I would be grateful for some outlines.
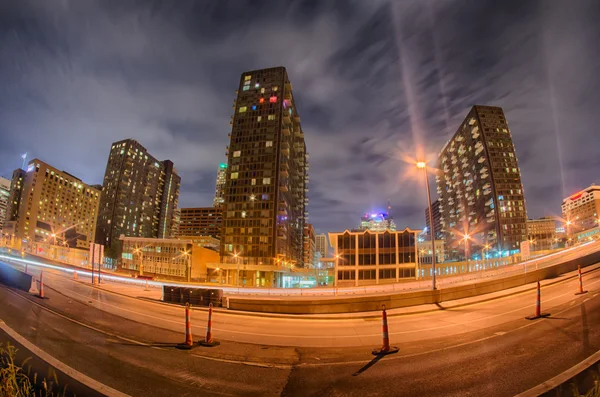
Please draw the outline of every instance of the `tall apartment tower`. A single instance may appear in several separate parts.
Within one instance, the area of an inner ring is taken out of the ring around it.
[[[3,225],[7,217],[8,208],[9,204],[10,192],[11,181],[0,176],[0,232],[3,228]]]
[[[502,109],[498,107],[482,106],[473,106],[453,137],[447,143],[439,155],[438,166],[440,173],[436,176],[438,197],[440,197],[440,212],[442,216],[442,228],[446,241],[447,250],[450,258],[465,257],[464,233],[469,236],[466,249],[471,253],[488,243],[497,251],[511,251],[520,249],[520,242],[526,240],[526,210],[520,172],[510,131]]]
[[[13,172],[11,182],[10,192],[5,221],[16,221],[18,217],[19,209],[19,205],[24,185],[26,175],[26,171],[20,168],[18,168]]]
[[[322,258],[326,258],[328,255],[329,248],[327,238],[327,236],[323,233],[315,236],[315,243],[316,249],[320,254]]]
[[[58,245],[62,244],[83,249],[89,248],[89,244],[94,241],[100,196],[100,192],[65,171],[61,171],[38,159],[34,159],[29,162],[23,185],[16,222],[16,235],[18,239],[24,240],[28,243],[41,242],[47,242]]]
[[[302,128],[288,75],[284,66],[242,73],[234,106],[230,145],[228,149],[228,169],[224,192],[223,227],[221,246],[222,261],[232,263],[238,262],[248,265],[274,265],[301,266],[303,262],[303,235],[306,216],[308,169],[308,157]]]
[[[435,235],[435,240],[440,240],[444,238],[442,231],[442,222],[441,224],[442,219],[440,211],[440,200],[438,199],[431,204],[432,211]],[[429,208],[425,208],[425,217],[427,229],[427,238],[431,241],[431,227],[429,213]]]
[[[171,160],[157,161],[140,143],[132,139],[126,139],[112,144],[103,182],[96,238],[96,242],[120,251],[120,234],[131,237],[172,238],[176,229],[176,214],[181,180]]]
[[[226,180],[227,168],[227,163],[221,163],[217,172],[216,185],[215,196],[213,202],[213,207],[217,208],[221,208],[224,202],[224,189]]]

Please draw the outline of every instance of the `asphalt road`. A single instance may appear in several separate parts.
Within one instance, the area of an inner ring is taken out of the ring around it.
[[[337,395],[510,396],[528,389],[560,373],[597,351],[600,345],[600,271],[586,274],[587,295],[575,296],[576,280],[566,280],[543,288],[544,308],[553,314],[549,319],[529,321],[523,317],[533,312],[532,291],[477,304],[424,314],[390,317],[391,343],[401,348],[398,354],[382,358],[372,357],[369,351],[380,343],[378,320],[301,320],[249,317],[219,313],[215,317],[215,335],[223,344],[214,349],[198,348],[190,352],[177,350],[174,345],[183,340],[183,322],[175,319],[181,309],[113,294],[64,279],[64,285],[74,285],[68,294],[59,293],[60,281],[46,290],[48,300],[39,300],[29,294],[0,287],[0,319],[27,339],[66,364],[120,391],[137,396],[190,395],[241,395],[332,396]],[[290,331],[297,337],[310,331],[309,340],[317,340],[317,332],[326,340],[344,339],[337,336],[353,332],[361,343],[353,347],[287,347],[273,346],[292,339],[272,336]],[[239,334],[220,330],[230,323],[248,335],[260,328],[255,344],[240,343],[228,338]],[[196,339],[203,335],[203,327],[194,327]],[[204,313],[194,311],[193,318],[203,320]]]

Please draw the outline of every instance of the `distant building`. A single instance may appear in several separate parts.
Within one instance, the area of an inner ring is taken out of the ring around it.
[[[224,264],[244,263],[240,276],[243,285],[281,285],[277,277],[291,267],[301,267],[304,259],[303,250],[303,236],[306,213],[308,173],[308,156],[297,107],[292,91],[292,86],[284,66],[241,73],[235,104],[230,143],[227,149],[227,175],[224,190],[223,225],[221,243],[222,260]]]
[[[373,231],[369,230],[361,231],[347,231],[336,233],[329,233],[329,238],[335,251],[334,256],[337,263],[336,286],[355,286],[373,284],[393,283],[398,281],[417,277],[417,236],[420,230],[411,230],[407,228],[403,231]]]
[[[19,213],[19,205],[21,200],[21,196],[23,191],[24,183],[26,175],[26,171],[19,168],[14,171],[12,177],[11,182],[10,193],[8,202],[7,211],[5,218],[6,221],[16,221],[18,217]]]
[[[0,176],[0,231],[2,231],[4,222],[6,219],[9,205],[11,181]]]
[[[530,243],[530,248],[532,251],[547,250],[557,246],[556,235],[556,221],[551,217],[545,217],[537,219],[527,219],[527,237]]]
[[[323,258],[327,258],[328,256],[329,251],[329,247],[326,234],[322,233],[315,236],[315,249],[320,253],[320,257]]]
[[[219,253],[211,249],[193,244],[191,240],[146,238],[121,236],[122,244],[122,269],[140,275],[166,279],[172,279],[184,281],[196,281],[205,282],[209,277],[207,263],[219,262]]]
[[[364,231],[365,230],[378,231],[382,231],[389,230],[394,231],[396,230],[396,226],[392,217],[387,213],[368,213],[361,217],[361,221],[360,226],[358,230]]]
[[[181,240],[189,240],[195,245],[199,247],[209,248],[219,252],[220,246],[220,240],[216,238],[209,236],[178,236],[177,238]]]
[[[436,177],[437,191],[440,201],[441,220],[448,257],[452,259],[460,259],[465,257],[465,249],[472,253],[486,245],[491,245],[494,251],[516,251],[520,249],[520,243],[527,238],[526,221],[526,209],[521,176],[510,131],[502,109],[498,107],[484,106],[473,106],[454,135],[446,144],[439,155],[438,165],[439,173]],[[460,242],[464,232],[470,236],[468,247]]]
[[[16,223],[16,232],[17,238],[30,245],[36,242],[47,242],[54,245],[61,245],[85,249],[89,249],[89,244],[94,241],[100,195],[99,191],[84,183],[78,178],[64,171],[59,170],[38,159],[34,159],[29,162],[22,189],[28,196],[21,195]]]
[[[222,209],[213,207],[199,207],[195,208],[180,208],[179,235],[188,237],[195,236],[210,236],[220,240],[222,223]]]
[[[221,163],[218,170],[217,174],[215,196],[213,202],[213,207],[218,208],[222,207],[224,202],[224,189],[226,181],[227,169],[227,163]]]
[[[419,264],[432,264],[431,240],[418,242]],[[445,261],[445,242],[442,240],[435,240],[434,245],[435,243],[436,263],[439,264]]]
[[[562,216],[565,221],[566,232],[569,237],[577,233],[590,229],[598,227],[600,220],[600,185],[594,184],[585,189],[564,199],[561,206],[562,212]]]
[[[133,139],[126,139],[112,144],[104,177],[101,203],[96,236],[96,242],[110,247],[118,253],[120,249],[120,236],[155,238],[168,238],[174,236],[175,220],[175,212],[178,206],[178,200],[181,180],[171,160],[157,161],[140,143]]]
[[[435,240],[441,240],[444,238],[444,234],[442,230],[442,219],[440,211],[440,200],[438,199],[431,204],[435,234]],[[426,239],[431,240],[431,227],[429,213],[429,208],[425,209],[426,226],[427,228],[425,233]]]
[[[179,231],[181,219],[181,208],[176,208],[174,211],[173,233],[174,234],[172,235],[176,237],[180,235],[180,229]]]
[[[306,223],[304,227],[304,267],[314,267],[316,263],[315,260],[316,245],[315,240],[315,234],[314,229],[312,224]]]

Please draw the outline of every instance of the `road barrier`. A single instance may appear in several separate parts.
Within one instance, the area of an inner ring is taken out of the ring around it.
[[[0,283],[12,287],[17,288],[25,292],[29,292],[32,286],[32,282],[33,278],[32,275],[26,273],[16,269],[9,265],[4,263],[0,262]]]
[[[581,271],[581,267],[579,264],[578,269],[579,287],[579,292],[574,295],[581,295],[587,293],[587,291],[584,291],[583,288],[582,275]]]
[[[169,286],[165,285],[163,288],[162,300],[165,302],[182,304],[189,303],[190,305],[201,306],[208,306],[211,304],[215,307],[222,307],[223,303],[223,290],[219,289],[190,288]]]
[[[537,293],[536,306],[536,310],[535,315],[531,316],[527,316],[526,319],[531,320],[537,319],[540,318],[549,317],[551,313],[542,313],[541,310],[541,288],[540,283],[541,282],[537,281]]]
[[[200,342],[199,344],[203,346],[210,347],[218,346],[220,343],[214,340],[212,334],[212,318],[213,306],[210,302],[209,307],[206,335],[204,342]]]
[[[78,276],[77,271],[74,271],[73,274],[73,280],[78,280]]]

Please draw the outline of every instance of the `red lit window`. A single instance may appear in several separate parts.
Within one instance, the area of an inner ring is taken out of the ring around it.
[[[264,98],[260,98],[259,101],[259,103],[264,103]]]
[[[271,98],[270,96],[270,103],[275,103],[277,102],[277,98],[276,96],[272,96]]]

